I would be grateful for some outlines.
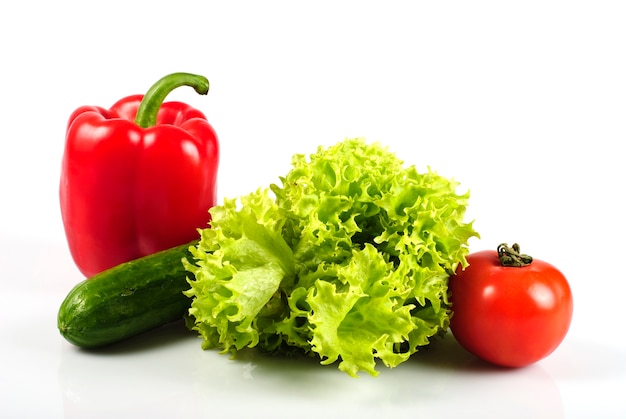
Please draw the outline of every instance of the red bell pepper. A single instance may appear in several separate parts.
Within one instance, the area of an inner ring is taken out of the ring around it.
[[[210,82],[204,77],[186,73],[174,73],[163,78],[153,85],[145,95],[136,95],[123,98],[108,109],[92,106],[79,107],[71,116],[68,123],[61,173],[60,202],[62,217],[70,252],[79,270],[88,277],[118,264],[191,241],[199,236],[197,228],[205,227],[210,220],[209,209],[216,203],[216,180],[219,156],[217,135],[202,112],[180,102],[163,102],[172,89],[182,86],[191,86],[200,94],[207,94]]]

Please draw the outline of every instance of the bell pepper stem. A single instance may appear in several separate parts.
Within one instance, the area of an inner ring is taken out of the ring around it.
[[[198,94],[207,95],[209,88],[209,80],[204,76],[187,73],[172,73],[160,79],[148,90],[140,104],[135,119],[135,123],[142,128],[147,128],[156,125],[157,117],[158,112],[167,95],[173,90],[182,86],[188,86],[193,87]]]

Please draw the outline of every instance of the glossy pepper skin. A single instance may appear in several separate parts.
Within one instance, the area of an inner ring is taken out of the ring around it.
[[[175,73],[160,79],[145,95],[136,95],[123,98],[108,109],[91,106],[79,107],[69,118],[61,170],[60,197],[61,212],[70,252],[78,268],[87,278],[115,265],[188,242],[198,237],[197,228],[204,228],[210,220],[209,209],[216,203],[216,181],[219,158],[219,148],[217,135],[202,112],[180,102],[164,102],[166,95],[178,86],[192,86],[200,95],[208,92],[209,84],[207,78],[187,73]]]

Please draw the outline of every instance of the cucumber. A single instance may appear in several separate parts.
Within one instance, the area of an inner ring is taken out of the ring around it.
[[[90,348],[99,347],[115,343],[149,330],[184,318],[191,304],[191,299],[184,295],[183,291],[190,288],[186,278],[191,275],[185,268],[182,262],[183,258],[191,258],[188,248],[197,244],[198,240],[124,263],[102,272],[77,284],[69,293],[60,306],[57,322],[60,333],[69,342],[79,347]]]

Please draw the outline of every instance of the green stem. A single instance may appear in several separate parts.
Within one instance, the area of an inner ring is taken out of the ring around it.
[[[533,260],[531,256],[520,253],[520,248],[519,244],[515,243],[510,247],[505,243],[498,245],[497,251],[499,259],[502,266],[511,267],[523,267],[531,264]]]
[[[207,95],[209,88],[209,81],[203,76],[187,73],[173,73],[162,78],[151,87],[145,95],[139,106],[135,120],[135,123],[142,128],[147,128],[156,125],[157,115],[159,110],[167,95],[173,90],[182,86],[188,86],[193,87],[198,94]]]

